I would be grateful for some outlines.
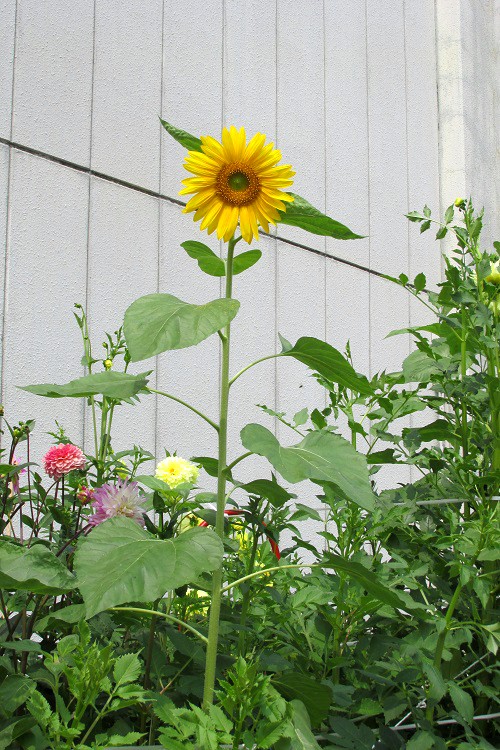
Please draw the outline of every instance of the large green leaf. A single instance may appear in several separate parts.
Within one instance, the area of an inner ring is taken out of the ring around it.
[[[27,676],[19,674],[7,675],[0,685],[0,715],[6,718],[12,717],[17,709],[28,700],[30,696],[36,688],[36,683]]]
[[[20,590],[33,592],[37,594],[45,594],[58,595],[75,588],[76,582],[75,578],[62,562],[45,545],[37,544],[29,548],[19,546],[7,541],[0,541],[0,588],[11,590]]]
[[[307,479],[333,482],[351,500],[366,510],[372,510],[374,506],[374,497],[369,478],[365,456],[356,452],[348,441],[336,434],[326,431],[312,431],[299,443],[290,447],[282,447],[274,435],[266,428],[257,424],[248,424],[241,432],[241,440],[246,449],[266,457],[285,480],[294,483]]]
[[[409,594],[403,591],[398,591],[390,588],[380,580],[376,573],[367,568],[362,564],[335,554],[328,554],[320,562],[327,568],[331,568],[337,572],[343,572],[362,585],[369,594],[382,603],[395,609],[410,612],[420,619],[429,619],[424,605],[414,601]]]
[[[294,197],[294,201],[286,204],[286,211],[280,213],[280,217],[279,221],[284,224],[299,227],[313,234],[332,237],[336,239],[345,240],[349,240],[363,238],[363,235],[356,234],[346,226],[339,222],[327,216],[311,205],[307,200],[296,194],[290,193]]]
[[[223,552],[221,540],[214,532],[206,528],[194,528],[171,540],[159,540],[137,525],[132,519],[115,517],[109,520],[94,529],[81,543],[75,557],[75,570],[77,574],[79,587],[84,599],[88,618],[107,608],[130,602],[151,602],[161,597],[167,592],[191,582],[203,573],[212,571],[220,565]]]
[[[292,700],[287,707],[287,717],[289,718],[291,726],[291,732],[280,739],[275,745],[276,750],[320,750],[320,747],[315,738],[311,730],[311,725],[309,715],[305,706],[300,700]]]
[[[211,250],[208,246],[201,242],[197,241],[187,241],[180,244],[190,257],[196,260],[200,269],[208,275],[219,277],[225,276],[226,271],[224,261]]]
[[[132,361],[140,361],[165,351],[189,347],[197,344],[226,326],[237,314],[239,307],[239,301],[232,299],[217,299],[203,305],[197,305],[186,303],[169,294],[151,294],[139,298],[125,312],[124,331]]]
[[[198,137],[194,136],[183,130],[175,127],[166,121],[160,118],[160,121],[162,125],[173,138],[188,150],[201,151],[201,141]]]
[[[272,684],[287,700],[298,699],[305,705],[313,726],[319,726],[323,720],[327,717],[332,698],[332,693],[330,688],[326,685],[322,684],[315,679],[305,674],[298,672],[287,672],[272,678]]]
[[[147,392],[146,386],[148,382],[147,377],[151,371],[135,375],[121,372],[105,371],[73,380],[64,385],[51,384],[29,385],[20,389],[38,395],[53,398],[74,397],[78,398],[96,395],[103,395],[109,398],[118,399],[126,399],[143,392]]]
[[[336,349],[328,343],[312,337],[302,337],[290,348],[286,347],[280,356],[289,356],[301,362],[327,379],[333,382],[364,395],[370,395],[374,392],[365,376],[357,374],[347,359]]]

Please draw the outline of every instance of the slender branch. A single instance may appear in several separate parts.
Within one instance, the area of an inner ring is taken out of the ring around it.
[[[219,426],[212,420],[206,415],[188,403],[177,397],[173,395],[157,389],[149,388],[148,389],[149,392],[158,394],[170,399],[184,406],[199,416],[211,426],[219,433]]]
[[[229,387],[232,386],[235,381],[242,375],[250,369],[256,365],[260,363],[270,359],[274,359],[282,356],[282,352],[268,355],[256,360],[245,367],[237,373],[234,377],[229,380]]]
[[[231,471],[236,465],[248,457],[255,454],[254,453],[253,451],[247,451],[232,462],[228,465],[226,469],[227,471]]]
[[[163,618],[173,622],[185,628],[195,635],[206,644],[208,643],[208,639],[203,634],[187,623],[172,615],[157,611],[143,608],[129,607],[112,607],[107,611],[124,612],[133,612],[150,616]]]
[[[318,563],[311,564],[296,563],[298,564],[290,564],[275,566],[268,568],[264,568],[247,575],[223,587],[220,592],[222,594],[241,584],[249,580],[259,576],[265,575],[271,572],[288,569],[299,568],[320,568],[325,566]]]

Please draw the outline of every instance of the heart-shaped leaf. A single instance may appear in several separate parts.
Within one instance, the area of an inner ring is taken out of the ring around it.
[[[279,221],[284,224],[301,228],[311,233],[322,236],[328,236],[342,240],[362,239],[364,236],[356,234],[346,226],[339,222],[327,216],[314,207],[306,200],[297,194],[288,193],[294,197],[293,202],[287,204],[286,211],[280,213],[280,217]]]
[[[336,349],[328,343],[312,337],[302,337],[290,349],[290,343],[283,340],[285,345],[280,356],[287,356],[292,357],[329,380],[364,395],[371,395],[373,391],[366,377],[357,373],[347,359]]]
[[[199,268],[208,275],[219,277],[225,276],[225,265],[222,259],[213,252],[208,246],[201,242],[197,241],[187,241],[180,244],[189,256],[197,261]]]
[[[27,548],[5,541],[0,541],[0,589],[29,591],[38,594],[58,595],[74,589],[77,581],[73,575],[60,560],[46,546],[39,544]]]
[[[239,307],[239,301],[232,299],[217,299],[203,305],[188,304],[169,294],[151,294],[142,297],[131,304],[125,313],[124,332],[132,361],[144,360],[162,352],[194,346],[226,326],[237,314]]]
[[[356,451],[350,443],[339,435],[326,431],[312,431],[299,443],[290,447],[283,447],[269,430],[259,424],[248,424],[241,432],[241,440],[246,449],[265,457],[285,480],[295,484],[306,479],[333,482],[351,500],[366,510],[372,510],[374,506],[374,496],[371,486],[365,457]]]
[[[95,395],[103,395],[109,398],[118,399],[126,399],[136,395],[141,392],[147,392],[147,377],[152,372],[150,371],[136,375],[111,371],[104,371],[73,380],[66,384],[59,385],[55,384],[43,384],[20,387],[20,389],[34,394],[52,398],[75,397],[73,398],[89,397]]]
[[[210,529],[200,527],[191,529],[170,540],[159,540],[143,529],[131,519],[115,517],[95,528],[81,543],[75,557],[75,570],[77,574],[79,587],[84,599],[88,618],[108,608],[129,602],[151,602],[161,597],[168,591],[173,590],[193,581],[203,573],[212,571],[218,567],[222,561],[223,549],[220,538]]]

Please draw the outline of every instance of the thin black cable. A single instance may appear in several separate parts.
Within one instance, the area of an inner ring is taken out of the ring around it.
[[[128,189],[163,200],[171,204],[185,207],[186,203],[178,199],[110,175],[98,171],[93,169],[22,144],[17,143],[0,136],[0,143],[17,150],[46,160],[68,168]],[[277,241],[306,251],[380,278],[386,278],[383,273],[346,259],[339,257],[318,249],[277,235],[273,235],[262,231],[261,234]]]

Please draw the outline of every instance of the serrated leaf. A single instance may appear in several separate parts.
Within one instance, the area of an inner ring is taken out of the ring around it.
[[[164,120],[160,118],[160,122],[167,132],[182,146],[189,150],[196,151],[202,151],[201,145],[202,147],[201,139],[192,135],[185,131],[176,127]]]
[[[335,348],[322,340],[311,337],[302,337],[291,347],[283,350],[279,356],[289,356],[301,362],[314,371],[333,382],[365,395],[371,395],[373,391],[365,376],[357,374],[352,366],[344,356]]]
[[[452,682],[449,686],[449,693],[452,700],[457,711],[465,720],[469,725],[472,722],[474,714],[474,706],[473,701],[469,693],[462,689],[457,684]]]
[[[129,653],[119,656],[116,660],[113,669],[113,677],[116,685],[123,685],[134,682],[139,678],[142,670],[142,666],[137,654],[133,653]]]
[[[306,200],[300,196],[290,192],[294,198],[293,202],[287,204],[286,211],[280,213],[280,223],[301,228],[313,234],[323,236],[328,236],[342,240],[362,239],[364,236],[356,234],[345,225],[327,216],[313,206]]]
[[[224,261],[211,250],[208,246],[201,242],[197,241],[187,241],[180,244],[189,256],[197,261],[199,268],[208,275],[217,277],[221,277],[225,276],[226,272]]]
[[[89,397],[95,395],[103,395],[109,398],[118,399],[126,399],[146,391],[148,381],[146,377],[152,373],[149,371],[136,375],[111,371],[107,371],[89,375],[71,381],[64,385],[50,384],[30,385],[18,388],[34,394],[52,398],[72,397],[76,398]]]
[[[226,326],[237,314],[239,307],[239,301],[232,299],[217,299],[202,305],[189,304],[169,294],[150,294],[140,298],[130,305],[125,314],[124,325],[124,332],[132,362],[144,360],[162,352],[194,346]]]
[[[211,529],[197,527],[189,530],[174,539],[159,540],[147,532],[131,519],[115,517],[106,521],[92,530],[88,537],[82,540],[75,557],[75,567],[81,592],[86,605],[86,613],[88,618],[108,608],[129,602],[151,602],[163,596],[166,592],[180,587],[197,579],[202,573],[211,572],[219,566],[222,559],[223,550],[221,540]]]
[[[245,448],[259,455],[265,456],[286,481],[295,483],[308,479],[332,482],[339,487],[346,496],[365,510],[372,510],[374,506],[374,497],[369,478],[365,457],[355,451],[351,444],[340,436],[327,431],[316,431],[308,433],[304,439],[296,445],[288,447],[281,446],[275,436],[263,426],[256,424],[249,424],[241,432],[241,439]]]
[[[76,587],[76,579],[55,554],[43,545],[37,544],[30,548],[22,547],[6,541],[0,541],[0,589],[29,591],[38,594],[58,595],[69,591]]]

